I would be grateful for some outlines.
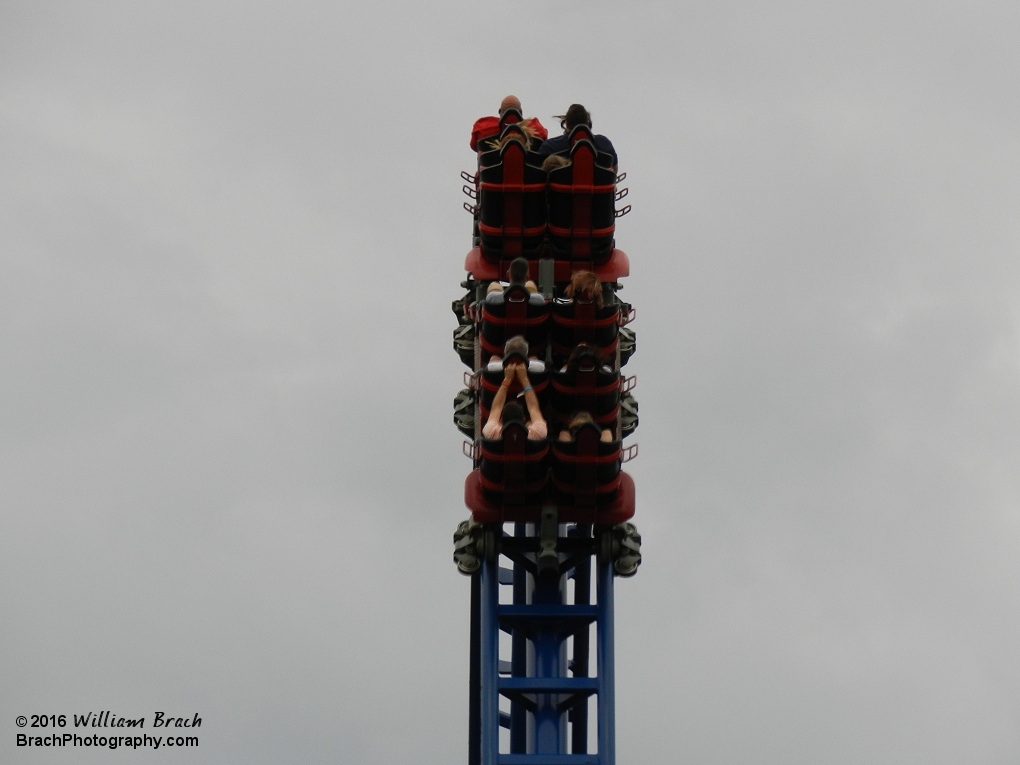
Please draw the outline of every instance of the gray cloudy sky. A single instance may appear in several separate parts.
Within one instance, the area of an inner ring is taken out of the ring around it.
[[[450,409],[464,370],[449,345],[470,232],[457,172],[472,167],[468,128],[510,91],[544,122],[579,100],[618,147],[634,210],[617,228],[633,267],[622,296],[637,305],[640,457],[633,463],[646,560],[637,578],[618,583],[618,762],[648,765],[1012,765],[1020,760],[1020,308],[1017,5],[1003,2],[783,3],[495,3],[53,2],[3,1],[0,24],[0,761],[16,763],[328,763],[442,765],[465,761],[468,585],[449,560],[466,470]],[[15,716],[109,710],[123,716],[201,715],[199,750],[149,753],[15,748]]]

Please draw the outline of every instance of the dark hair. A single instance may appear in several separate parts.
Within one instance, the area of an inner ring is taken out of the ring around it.
[[[566,366],[573,367],[580,363],[583,358],[591,358],[597,367],[603,362],[599,349],[596,346],[585,343],[579,343],[572,351],[566,363]]]
[[[509,401],[504,404],[501,416],[501,421],[504,426],[513,422],[517,422],[522,424],[525,422],[523,409],[520,404],[515,401]]]
[[[566,297],[574,299],[592,302],[599,308],[603,308],[603,300],[601,283],[597,275],[589,271],[575,271],[571,276],[571,280],[565,291]]]
[[[523,284],[527,281],[529,274],[529,265],[526,259],[519,257],[511,261],[508,272],[510,284]]]
[[[578,411],[573,414],[567,424],[561,431],[560,436],[567,435],[570,441],[575,441],[578,432],[582,427],[591,426],[598,432],[600,440],[604,429],[599,425],[588,411]]]
[[[591,126],[591,120],[589,112],[581,104],[572,104],[568,109],[565,115],[559,115],[554,117],[554,119],[560,119],[560,124],[564,131],[568,131],[581,124]]]

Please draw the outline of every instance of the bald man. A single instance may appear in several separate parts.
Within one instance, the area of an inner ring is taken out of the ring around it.
[[[507,109],[514,109],[521,112],[522,108],[520,100],[516,96],[510,95],[502,99],[499,110],[500,117]]]
[[[516,96],[508,95],[501,101],[498,116],[494,117],[490,116],[480,118],[474,124],[471,135],[470,146],[473,151],[479,151],[479,142],[491,137],[500,135],[499,121],[506,110],[511,109],[522,112],[521,102]],[[537,118],[530,118],[522,121],[542,142],[548,137],[548,132],[541,124]],[[483,146],[483,151],[487,148]]]

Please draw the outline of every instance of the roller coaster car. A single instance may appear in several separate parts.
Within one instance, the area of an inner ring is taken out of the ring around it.
[[[465,204],[475,217],[475,247],[468,255],[464,268],[479,281],[502,279],[510,260],[521,255],[533,262],[543,257],[556,260],[554,280],[558,283],[568,282],[573,270],[592,270],[605,282],[613,282],[630,274],[627,255],[614,247],[615,218],[627,212],[630,205],[617,212],[614,203],[626,194],[626,189],[616,192],[617,175],[610,167],[613,156],[596,150],[587,126],[578,126],[571,134],[570,165],[547,174],[540,167],[544,157],[525,149],[521,143],[510,141],[501,148],[479,154],[479,168],[475,176],[462,174],[474,187],[465,187],[465,193],[477,200],[477,205]],[[503,129],[504,136],[520,130],[511,124]]]
[[[510,141],[499,150],[500,162],[492,166],[480,168],[478,172],[479,217],[478,226],[482,251],[489,260],[512,259],[519,256],[536,257],[543,245],[546,231],[546,174],[541,168],[525,162],[526,150],[518,141]]]
[[[538,521],[543,504],[556,503],[559,521],[616,525],[634,515],[634,485],[632,479],[620,469],[625,454],[620,441],[604,442],[600,440],[601,429],[593,424],[578,427],[573,441],[528,440],[526,427],[519,422],[505,425],[501,439],[479,439],[473,449],[478,467],[468,475],[465,485],[465,500],[475,522]],[[548,482],[551,453],[552,485]]]
[[[597,347],[604,359],[615,355],[618,343],[618,335],[620,319],[620,304],[606,305],[600,308],[590,302],[576,300],[571,302],[554,301],[551,306],[552,323],[551,328],[554,359],[561,360],[567,358],[573,349],[581,342]]]
[[[494,354],[502,355],[505,342],[510,338],[519,335],[526,339],[533,355],[544,356],[548,338],[548,326],[547,322],[550,312],[550,304],[533,302],[527,289],[521,285],[513,285],[505,289],[500,299],[493,301],[485,300],[482,305],[482,320],[481,343],[484,357]]]

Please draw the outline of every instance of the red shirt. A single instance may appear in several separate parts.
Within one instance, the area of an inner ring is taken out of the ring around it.
[[[488,138],[499,135],[500,131],[499,127],[500,117],[488,116],[480,118],[474,123],[471,134],[470,147],[473,151],[478,151],[478,143]],[[548,138],[548,132],[541,124],[537,118],[528,118],[521,122],[533,131],[542,142]]]

